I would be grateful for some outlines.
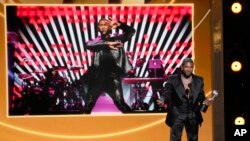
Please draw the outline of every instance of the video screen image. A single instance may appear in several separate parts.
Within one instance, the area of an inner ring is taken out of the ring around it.
[[[89,114],[157,113],[165,112],[164,108],[160,107],[156,104],[156,100],[159,99],[164,91],[164,83],[168,75],[178,73],[180,62],[187,57],[193,57],[193,9],[192,5],[150,5],[152,6],[112,5],[6,5],[6,23],[8,67],[8,106],[9,116],[24,115],[28,115]],[[105,32],[105,27],[107,27],[108,32]],[[110,50],[110,46],[115,48]],[[112,61],[106,61],[111,58]]]

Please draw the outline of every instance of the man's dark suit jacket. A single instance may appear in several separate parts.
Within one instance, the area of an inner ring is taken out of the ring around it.
[[[182,82],[180,74],[174,74],[176,75],[172,75],[168,76],[167,81],[165,85],[165,90],[163,94],[163,98],[164,100],[167,104],[167,111],[166,124],[171,127],[174,123],[177,118],[180,114],[179,112],[180,110],[179,106],[183,103],[181,100],[182,97],[185,96],[185,89]],[[200,125],[203,121],[203,119],[201,113],[199,109],[199,104],[201,104],[205,99],[206,98],[204,92],[204,85],[203,78],[199,76],[193,74],[190,89],[193,99],[194,108],[193,110],[195,114]]]

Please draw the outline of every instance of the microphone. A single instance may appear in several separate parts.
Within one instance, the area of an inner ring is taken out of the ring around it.
[[[208,107],[209,106],[204,103],[206,102],[203,102],[200,107],[200,111],[204,112],[205,113],[207,111]],[[211,98],[213,101],[219,94],[217,90],[213,90],[212,92],[213,96]]]
[[[185,92],[187,98],[189,94],[189,89],[186,89]]]
[[[213,93],[212,99],[214,100],[219,94],[217,90],[213,90],[212,95]]]
[[[189,89],[185,89],[185,95],[182,97],[189,99],[190,95],[189,93]]]
[[[192,84],[190,82],[188,85],[190,93],[188,93],[189,95],[188,94],[189,98],[193,98],[192,91],[191,90]]]

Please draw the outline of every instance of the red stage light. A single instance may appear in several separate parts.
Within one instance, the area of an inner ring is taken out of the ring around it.
[[[166,28],[167,30],[171,30],[171,28],[172,30],[171,25],[167,25]]]
[[[49,62],[52,64],[50,65],[55,65],[57,63],[54,61]]]
[[[56,56],[55,52],[52,52],[52,56],[55,57]]]
[[[27,45],[29,48],[33,48],[35,46],[33,44],[29,44]],[[25,44],[24,47],[25,49]]]
[[[170,59],[166,62],[169,64],[173,63],[172,62],[172,59]]]
[[[174,17],[173,21],[177,23],[179,21],[179,17]]]
[[[160,23],[164,21],[164,18],[160,17],[159,19],[158,17],[158,22],[160,22]]]
[[[186,8],[182,8],[181,10],[180,8],[180,14],[182,15],[186,15],[187,13],[187,9]]]
[[[178,59],[175,61],[176,64],[180,64],[181,63],[180,59]]]
[[[157,43],[152,43],[152,45],[154,48],[157,47]]]
[[[28,54],[30,58],[33,56],[33,55],[30,51]]]

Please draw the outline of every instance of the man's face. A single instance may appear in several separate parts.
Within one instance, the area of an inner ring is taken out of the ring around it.
[[[186,62],[188,63],[183,64],[181,67],[182,74],[186,77],[190,77],[192,75],[194,67],[194,64],[190,62]]]
[[[104,20],[100,20],[102,21],[99,21],[98,25],[99,31],[100,31],[102,35],[108,34],[111,29],[111,27],[109,25],[108,21]]]

